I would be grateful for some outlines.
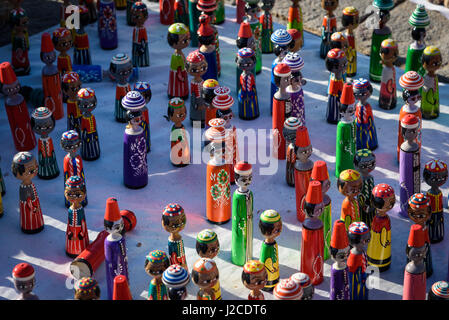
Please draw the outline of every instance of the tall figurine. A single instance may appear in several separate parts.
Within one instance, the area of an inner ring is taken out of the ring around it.
[[[425,71],[424,80],[424,85],[421,89],[421,93],[422,97],[421,105],[422,117],[425,119],[434,119],[438,117],[440,112],[439,91],[438,77],[435,72],[442,67],[442,58],[440,50],[434,46],[427,46],[423,52],[422,59],[423,67]]]
[[[174,22],[177,23],[182,23],[187,26],[189,25],[189,19],[188,4],[188,0],[175,0],[174,9],[175,10],[174,17]]]
[[[259,17],[259,21],[261,25],[261,47],[262,53],[273,53],[273,45],[271,41],[271,35],[273,32],[273,27],[272,16],[270,11],[274,8],[275,0],[262,0],[262,4],[261,8],[263,12]]]
[[[146,29],[144,25],[146,20],[148,19],[148,13],[147,6],[143,2],[139,1],[134,3],[131,10],[133,15],[132,19],[136,25],[133,29],[132,46],[132,63],[134,67],[146,67],[150,65],[149,56],[148,38]]]
[[[173,165],[179,167],[183,167],[190,164],[190,156],[189,137],[185,128],[182,122],[186,119],[187,113],[184,101],[180,98],[176,97],[169,101],[169,105],[167,111],[167,115],[166,119],[173,122],[173,125],[171,129],[170,136],[171,149],[170,150],[170,160]]]
[[[115,79],[117,83],[116,87],[115,104],[114,113],[116,121],[124,123],[126,122],[126,111],[123,107],[121,103],[122,98],[131,90],[130,84],[128,83],[128,79],[132,72],[133,66],[131,60],[127,54],[123,53],[120,53],[113,56],[111,60],[110,65],[109,72]]]
[[[38,143],[38,163],[39,161],[38,177],[42,179],[51,179],[56,178],[59,174],[59,170],[54,149],[52,137],[47,136],[55,129],[55,120],[50,110],[45,107],[40,107],[35,109],[31,117],[31,126],[34,132],[40,136]]]
[[[373,200],[373,204],[376,209],[376,214],[371,224],[371,239],[368,245],[367,254],[368,263],[373,266],[379,269],[380,273],[389,269],[391,264],[392,249],[391,240],[392,239],[391,232],[391,224],[390,219],[387,213],[395,206],[395,194],[393,188],[387,184],[379,184],[372,190]]]
[[[4,62],[0,64],[0,81],[2,84],[2,91],[5,95],[5,107],[15,148],[19,151],[33,150],[36,145],[36,139],[30,124],[30,118],[26,102],[23,96],[19,93],[20,85],[11,65],[9,62]]]
[[[142,113],[143,118],[140,124],[144,131],[145,140],[146,144],[146,153],[150,152],[151,148],[150,122],[148,109],[146,105],[151,101],[152,96],[151,85],[147,82],[139,81],[134,84],[134,90],[140,92],[142,96],[143,96],[145,100],[145,104],[140,110]]]
[[[368,101],[373,91],[373,88],[369,81],[365,79],[358,79],[353,82],[353,88],[354,96],[357,101],[355,113],[356,123],[356,150],[365,149],[375,150],[378,146],[377,133],[374,122],[374,118],[371,106]]]
[[[289,8],[288,14],[288,18],[287,29],[294,29],[298,31],[300,41],[300,45],[297,51],[304,45],[303,28],[303,16],[302,9],[299,4],[299,0],[291,0],[292,4]]]
[[[205,110],[205,105],[204,101],[202,97],[202,90],[204,81],[201,77],[207,72],[208,64],[203,54],[197,49],[189,53],[189,54],[186,58],[185,67],[188,74],[192,76],[192,78],[190,81],[190,106],[189,115],[192,125],[194,121],[201,121],[202,127],[204,127]]]
[[[429,235],[431,243],[436,243],[441,242],[444,238],[444,226],[443,203],[443,196],[442,191],[438,188],[445,184],[448,179],[448,173],[447,164],[440,160],[430,160],[425,165],[423,175],[424,180],[431,188],[427,191],[426,196],[430,199],[431,217],[427,224],[429,231]]]
[[[182,50],[189,46],[190,38],[190,33],[188,27],[181,23],[176,23],[169,26],[167,37],[168,44],[175,50],[171,57],[168,90],[168,96],[170,99],[174,97],[180,97],[185,100],[189,97],[189,86],[187,73],[185,65],[186,63],[186,59],[182,51]]]
[[[428,293],[427,300],[445,300],[445,301],[449,300],[449,283],[446,281],[439,281],[434,283]]]
[[[207,70],[202,76],[202,80],[213,79],[218,80],[217,52],[216,51],[214,29],[210,25],[210,18],[206,15],[202,14],[199,18],[199,27],[197,32],[198,36],[198,40],[200,45],[199,52],[204,56],[207,63]]]
[[[67,53],[71,48],[73,44],[72,39],[72,34],[68,29],[64,28],[58,28],[53,32],[52,37],[52,41],[56,50],[60,53],[57,58],[57,66],[61,77],[67,72],[72,70],[72,64],[70,56]]]
[[[14,176],[21,181],[19,189],[19,197],[20,223],[22,232],[29,234],[33,234],[41,232],[44,228],[44,221],[38,194],[35,186],[32,180],[38,173],[38,164],[33,155],[29,152],[18,152],[13,159],[11,169]]]
[[[345,222],[347,230],[351,223],[360,221],[360,212],[359,205],[356,198],[360,193],[363,185],[363,182],[360,173],[355,170],[350,169],[342,171],[337,181],[337,186],[340,193],[345,196],[341,208],[341,214],[340,219]]]
[[[407,244],[406,253],[410,261],[406,266],[404,272],[403,295],[402,300],[426,300],[426,268],[424,260],[427,248],[425,241],[424,233],[422,232],[423,226],[416,224],[411,226]]]
[[[218,0],[198,0],[197,7],[201,12],[201,15],[206,15],[209,19],[208,20],[209,25],[213,30],[214,40],[213,42],[215,47],[217,68],[217,77],[219,77],[221,72],[220,54],[219,37],[218,30],[214,24],[216,19],[215,12],[218,6],[217,7]],[[200,17],[200,24],[201,22],[201,16]]]
[[[170,25],[174,23],[174,19],[175,9],[174,4],[175,6],[175,0],[159,0],[160,14],[160,23],[164,25]]]
[[[278,300],[301,300],[303,295],[303,290],[301,286],[296,282],[290,279],[282,279],[275,287],[273,292],[273,296]]]
[[[373,0],[373,6],[378,9],[377,13],[378,19],[378,25],[374,29],[372,33],[372,37],[370,54],[369,77],[371,81],[376,82],[380,82],[382,78],[382,66],[380,62],[380,52],[381,44],[383,40],[391,38],[391,29],[386,25],[390,18],[390,11],[394,6],[394,0]]]
[[[260,22],[258,17],[258,13],[260,10],[258,3],[259,3],[259,0],[245,0],[246,4],[245,5],[245,16],[244,20],[250,24],[252,32],[255,42],[256,70],[256,74],[259,74],[262,70],[262,26]]]
[[[95,0],[83,0],[85,1],[80,1],[80,5],[82,2],[87,7],[89,16],[89,23],[93,23],[97,21],[98,17],[97,12],[97,4],[93,1]],[[132,1],[134,0],[130,0]]]
[[[312,300],[313,298],[314,292],[315,290],[313,285],[310,280],[310,277],[306,274],[301,272],[297,272],[293,274],[292,274],[289,279],[299,284],[302,288],[303,294],[301,298],[301,300]]]
[[[80,110],[82,114],[81,127],[81,138],[82,142],[81,149],[81,156],[83,160],[90,161],[97,160],[100,156],[100,146],[95,117],[91,112],[97,107],[97,100],[94,89],[89,88],[83,88],[78,91],[78,105]]]
[[[217,4],[217,7],[214,13],[216,18],[214,24],[221,24],[225,22],[225,0],[216,0]]]
[[[286,30],[282,29],[278,29],[273,32],[271,36],[271,40],[274,46],[273,50],[276,57],[272,62],[271,69],[271,75],[270,106],[271,114],[273,107],[273,98],[278,88],[277,87],[275,81],[274,69],[278,64],[283,62],[283,60],[286,55],[292,48],[294,44],[292,40],[292,36]]]
[[[248,295],[248,300],[265,300],[262,290],[266,286],[268,276],[267,271],[264,264],[258,260],[248,260],[243,267],[241,279],[243,284],[250,292]]]
[[[196,250],[199,256],[202,258],[214,259],[218,255],[220,247],[219,241],[216,233],[209,229],[205,229],[198,233],[196,240]],[[221,292],[220,283],[218,279],[216,283],[212,288],[214,292],[216,300],[222,300]]]
[[[288,117],[284,122],[283,132],[283,136],[287,144],[288,144],[286,154],[286,181],[289,186],[294,187],[295,185],[295,170],[296,156],[295,149],[296,137],[296,133],[297,129],[302,125],[299,119],[294,117]]]
[[[74,130],[81,134],[81,123],[82,115],[79,109],[78,104],[78,98],[77,94],[80,89],[82,84],[78,73],[73,71],[69,71],[63,75],[61,84],[64,95],[68,97],[66,102],[67,106],[67,130]]]
[[[90,277],[84,277],[79,280],[75,282],[74,288],[75,290],[74,299],[77,300],[98,300],[100,299],[101,291],[98,282],[94,279]]]
[[[236,0],[236,21],[239,25],[240,24],[243,22],[245,15],[245,4],[246,4],[245,0]]]
[[[252,72],[256,61],[255,53],[253,49],[246,47],[239,50],[236,56],[236,63],[238,67],[242,72],[240,76],[240,86],[238,90],[239,114],[239,118],[246,120],[253,120],[259,117],[260,113],[259,108],[259,104],[256,85],[256,80],[255,76]]]
[[[343,77],[346,70],[347,62],[344,51],[337,48],[329,50],[325,62],[327,70],[331,73],[329,79],[328,92],[328,99],[326,113],[326,118],[327,122],[333,124],[337,124],[340,118],[339,108],[340,104],[340,100],[342,93],[344,85],[344,81]]]
[[[140,110],[145,106],[146,102],[143,96],[138,91],[130,91],[122,100],[123,107],[128,110],[127,113],[128,124],[126,127],[124,135],[123,162],[123,176],[125,186],[132,189],[137,189],[145,187],[148,182],[147,146],[145,134],[144,130],[141,126],[142,118],[142,113]]]
[[[11,63],[14,70],[17,76],[22,76],[30,74],[30,61],[28,55],[29,48],[28,31],[28,25],[29,19],[24,9],[19,7],[10,11],[9,17],[9,21],[12,28],[12,54]]]
[[[357,72],[357,56],[356,43],[354,33],[354,29],[358,28],[359,20],[359,11],[352,6],[344,8],[342,12],[342,26],[347,30],[343,33],[347,39],[349,45],[347,50],[346,50],[348,62],[346,73],[348,77],[354,77]]]
[[[379,98],[379,108],[389,110],[396,108],[397,101],[396,92],[396,70],[394,64],[399,54],[398,47],[396,41],[390,39],[386,39],[381,42],[380,49],[380,54],[381,60],[383,67],[381,75],[381,80]]]
[[[153,277],[149,284],[148,295],[148,300],[168,300],[167,288],[166,287],[162,280],[163,272],[168,269],[170,265],[169,259],[167,255],[164,251],[158,250],[153,250],[146,256],[145,265],[145,271],[149,276]]]
[[[325,59],[330,49],[330,38],[333,33],[337,31],[337,20],[333,12],[335,11],[338,6],[339,2],[338,0],[321,0],[321,6],[326,12],[325,16],[324,14],[321,30],[320,58]]]
[[[217,118],[217,109],[214,105],[213,101],[214,101],[216,95],[215,90],[219,88],[219,84],[217,80],[213,79],[209,79],[202,82],[201,95],[201,100],[204,104],[205,110],[202,111],[201,117],[202,127],[208,129],[210,120]],[[209,143],[206,140],[205,144]],[[203,124],[204,121],[204,126]]]
[[[175,203],[169,203],[164,209],[162,216],[162,226],[170,235],[168,239],[168,253],[170,264],[178,264],[188,270],[184,246],[184,243],[180,234],[180,232],[184,229],[186,222],[186,216],[183,208],[179,204]]]
[[[376,158],[374,154],[371,150],[367,149],[359,149],[356,153],[354,160],[354,166],[357,171],[361,174],[363,183],[360,193],[357,198],[358,203],[360,212],[360,220],[366,224],[370,229],[375,213],[375,206],[373,202],[373,196],[372,192],[374,187],[374,178],[370,173],[375,169],[376,163]]]
[[[39,300],[39,297],[32,292],[35,286],[36,281],[35,278],[35,271],[32,265],[28,263],[23,262],[18,264],[13,268],[12,275],[15,289],[21,294],[16,300]]]
[[[188,0],[188,4],[189,24],[189,28],[191,35],[191,40],[190,45],[195,48],[198,48],[198,37],[197,33],[198,25],[198,20],[201,12],[197,9],[198,0]]]
[[[323,223],[320,219],[324,206],[321,187],[321,183],[315,180],[309,182],[308,190],[306,196],[304,204],[304,210],[307,216],[303,223],[302,234],[300,271],[309,275],[312,285],[318,285],[323,281],[324,259],[323,261],[324,249],[324,244]]]
[[[289,52],[285,57],[282,62],[287,64],[291,70],[291,78],[289,86],[285,89],[290,96],[291,108],[292,106],[291,116],[297,117],[302,125],[306,126],[305,117],[305,111],[304,94],[302,86],[306,84],[306,80],[303,79],[302,75],[301,70],[304,66],[304,62],[302,58],[296,53]]]
[[[191,276],[194,283],[199,287],[199,291],[197,293],[197,300],[218,300],[213,289],[219,279],[219,272],[216,263],[212,259],[206,258],[200,258],[194,263],[192,272]]]
[[[354,109],[355,98],[353,92],[353,88],[351,83],[345,83],[340,101],[341,102],[339,109],[342,116],[337,126],[336,141],[336,149],[335,176],[338,178],[341,172],[345,170],[354,168],[353,160],[356,153],[356,122],[354,117],[355,107]]]
[[[367,259],[365,251],[371,237],[370,231],[364,222],[353,222],[348,229],[348,234],[349,242],[352,248],[348,257],[347,264],[348,268],[349,292],[349,300],[368,300],[369,291],[366,285],[367,275],[366,271],[367,265]]]
[[[127,5],[126,8],[126,21],[128,26],[135,26],[135,22],[133,20],[133,16],[132,7],[135,2],[137,2],[137,0],[126,0]]]
[[[267,272],[267,282],[265,286],[262,290],[269,292],[273,290],[276,285],[279,281],[280,276],[279,271],[279,259],[278,246],[275,238],[281,234],[282,228],[282,222],[280,214],[277,211],[269,209],[262,212],[259,223],[259,228],[264,238],[260,251],[260,262],[264,264]]]
[[[408,47],[406,60],[405,67],[405,72],[411,71],[415,71],[422,76],[424,76],[425,71],[423,68],[422,58],[423,52],[426,47],[424,40],[425,40],[426,32],[425,27],[430,26],[430,19],[423,4],[417,4],[416,8],[408,20],[409,24],[413,27],[411,35],[414,41]]]
[[[61,77],[57,68],[53,63],[56,61],[56,55],[54,50],[54,46],[49,33],[43,33],[41,40],[41,50],[40,54],[41,60],[45,65],[42,69],[42,85],[45,97],[45,105],[52,113],[56,120],[60,119],[64,116],[62,92],[61,89]]]
[[[91,60],[89,40],[88,35],[84,28],[88,25],[90,21],[89,12],[88,8],[85,6],[79,6],[80,20],[80,27],[77,29],[75,29],[75,33],[73,41],[74,53],[73,60],[74,64],[81,65],[92,65]]]
[[[332,237],[330,245],[330,253],[334,261],[331,268],[330,287],[330,300],[349,300],[349,279],[347,261],[350,251],[348,236],[344,222],[340,220],[336,220],[333,227]]]
[[[295,151],[296,155],[295,172],[294,174],[295,184],[296,212],[297,218],[300,222],[303,222],[305,218],[304,206],[304,202],[313,168],[314,163],[309,159],[312,154],[313,150],[311,142],[309,136],[307,127],[301,125],[296,132]]]
[[[190,276],[187,270],[178,264],[173,264],[168,267],[162,274],[162,280],[163,284],[167,287],[168,296],[170,300],[184,300],[187,296],[187,291],[186,287],[190,281]]]
[[[255,42],[249,23],[245,21],[241,23],[239,29],[238,36],[236,40],[236,44],[238,49],[247,48],[251,48],[254,52],[255,50]],[[240,80],[240,76],[242,72],[242,71],[237,64],[236,69],[236,92],[238,93],[241,87]],[[254,75],[255,75],[255,64],[256,64],[254,61],[254,66],[252,70],[251,70]],[[254,60],[255,61],[255,57]]]
[[[115,7],[114,0],[96,0],[99,5],[98,12],[98,30],[101,48],[105,50],[111,50],[117,48],[118,44],[117,20],[116,15],[116,11]]]

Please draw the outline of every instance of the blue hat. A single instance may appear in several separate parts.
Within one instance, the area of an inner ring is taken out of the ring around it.
[[[126,96],[122,98],[121,103],[123,107],[124,108],[128,110],[135,111],[142,109],[146,104],[145,100],[141,93],[137,91],[131,91],[126,94]]]
[[[162,281],[166,286],[174,288],[179,288],[183,287],[187,285],[190,279],[189,274],[186,269],[181,266],[177,264],[174,264],[170,266],[163,272]]]
[[[291,71],[294,72],[300,71],[303,67],[304,66],[304,62],[303,60],[298,53],[289,52],[284,58],[282,62],[286,64],[290,67]]]
[[[292,38],[290,34],[284,29],[276,29],[273,34],[272,32],[271,39],[272,43],[276,45],[285,46],[289,44],[292,40]]]

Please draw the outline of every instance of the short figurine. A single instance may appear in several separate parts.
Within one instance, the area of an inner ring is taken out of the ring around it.
[[[170,264],[178,264],[188,270],[185,253],[184,244],[182,237],[179,233],[184,229],[186,222],[186,216],[183,208],[179,204],[175,203],[169,203],[164,209],[162,216],[162,226],[170,235],[168,239],[168,253]]]
[[[297,129],[302,125],[299,119],[294,117],[289,117],[284,121],[284,125],[282,133],[285,140],[288,145],[286,153],[286,181],[289,186],[294,187],[295,185],[295,170],[296,156],[295,149],[296,137],[296,133]]]
[[[126,122],[126,111],[123,107],[121,103],[122,98],[131,90],[130,84],[128,83],[128,79],[132,72],[133,66],[131,60],[127,54],[123,53],[120,53],[113,56],[111,60],[109,71],[112,76],[116,79],[117,83],[116,87],[115,104],[114,113],[116,121],[124,123]]]
[[[265,286],[267,282],[267,271],[263,263],[258,260],[249,260],[244,264],[241,277],[243,285],[248,289],[251,290],[248,296],[248,300],[265,300],[262,290]]]
[[[77,300],[99,300],[100,298],[101,291],[97,281],[94,279],[90,277],[84,277],[75,282],[74,288],[75,290],[74,299]]]
[[[167,287],[168,296],[170,300],[184,300],[187,296],[187,291],[186,287],[190,280],[190,275],[186,269],[178,264],[172,264],[163,272],[162,276],[162,280],[163,284]]]
[[[140,110],[142,113],[142,120],[140,125],[144,131],[145,140],[146,144],[146,151],[147,153],[151,151],[151,144],[150,125],[149,114],[148,109],[146,105],[151,101],[152,96],[151,85],[147,82],[139,81],[134,84],[134,90],[140,92],[142,96],[143,96],[145,100],[145,104]]]
[[[204,101],[202,97],[202,89],[204,81],[201,76],[207,72],[208,64],[203,54],[197,49],[189,53],[189,54],[186,58],[185,67],[188,74],[192,76],[192,78],[190,81],[190,108],[189,112],[192,125],[194,121],[199,121],[204,122],[205,112],[205,106]],[[204,123],[202,123],[202,127],[204,127]]]
[[[349,242],[352,247],[347,262],[349,279],[349,300],[368,300],[369,292],[366,282],[368,276],[366,272],[367,266],[367,259],[365,251],[371,237],[370,231],[364,222],[353,222],[348,229],[348,234]]]
[[[207,71],[202,76],[202,80],[213,79],[218,80],[217,52],[216,51],[214,29],[210,25],[210,18],[206,15],[202,14],[199,18],[199,27],[197,32],[198,36],[198,40],[200,45],[199,52],[204,56],[207,63]]]
[[[445,301],[449,300],[449,283],[446,281],[439,281],[434,283],[428,293],[427,300],[445,300]]]
[[[308,159],[312,156],[313,149],[306,126],[300,126],[296,132],[295,151],[296,155],[295,172],[294,174],[295,184],[296,212],[297,219],[301,222],[303,222],[305,218],[304,205],[305,198],[307,191],[314,164],[312,160]]]
[[[390,39],[386,39],[381,42],[380,51],[381,61],[383,65],[380,82],[379,104],[379,108],[389,110],[396,108],[397,101],[396,92],[396,70],[394,64],[397,59],[399,54],[398,47],[396,41]]]
[[[373,201],[373,196],[372,191],[374,187],[374,178],[370,173],[375,169],[376,163],[376,158],[374,154],[371,150],[367,149],[359,149],[356,153],[354,160],[354,166],[357,171],[361,174],[363,183],[361,191],[357,198],[358,203],[360,212],[360,220],[366,224],[370,229],[375,213],[375,207]]]
[[[297,273],[292,274],[289,279],[299,284],[302,288],[303,294],[301,298],[301,300],[312,300],[314,295],[315,290],[313,285],[310,280],[310,277],[305,273],[301,272],[297,272]]]
[[[62,80],[62,88],[64,95],[68,97],[66,102],[67,108],[67,131],[72,130],[76,130],[81,135],[81,123],[82,115],[79,109],[78,104],[78,98],[77,94],[81,87],[82,83],[78,74],[73,71],[69,71],[63,75]]]
[[[356,122],[356,150],[365,149],[375,150],[378,146],[377,131],[374,122],[374,118],[371,105],[367,102],[373,91],[373,88],[369,81],[365,79],[358,79],[353,82],[353,90],[355,98],[357,101],[355,114]]]
[[[217,67],[217,77],[219,77],[221,73],[220,51],[218,30],[214,24],[216,20],[215,12],[218,7],[217,3],[223,0],[198,0],[197,9],[200,10],[202,15],[206,15],[209,19],[208,20],[209,25],[213,30],[214,41],[213,42],[215,47],[216,57],[215,56]],[[201,25],[201,16],[200,15],[199,21]]]
[[[116,10],[114,0],[97,0],[98,8],[98,30],[101,48],[105,50],[111,50],[117,48],[118,44],[117,20],[116,15]]]
[[[35,277],[35,271],[32,265],[24,262],[23,262],[16,265],[12,271],[12,275],[15,289],[21,294],[16,300],[39,300],[39,297],[31,292],[34,288],[36,282]]]
[[[34,132],[40,136],[38,143],[38,163],[39,161],[38,177],[42,179],[51,179],[56,178],[59,174],[59,170],[54,149],[52,137],[47,136],[55,129],[55,120],[50,110],[45,107],[40,107],[35,109],[31,117],[31,122],[30,122]]]
[[[339,108],[341,95],[343,90],[344,85],[344,81],[343,77],[346,70],[347,63],[347,59],[343,50],[335,48],[328,51],[327,56],[325,62],[327,70],[331,73],[329,78],[328,93],[328,99],[326,113],[326,118],[327,122],[333,124],[337,124],[340,118]]]
[[[79,6],[80,18],[80,28],[75,30],[74,34],[74,39],[73,43],[74,51],[73,62],[77,65],[92,65],[91,59],[89,41],[88,35],[84,28],[89,24],[89,12],[87,6]]]
[[[259,108],[259,104],[256,85],[256,80],[255,76],[252,72],[256,61],[255,53],[253,49],[245,47],[246,48],[239,49],[235,60],[238,67],[241,71],[238,91],[239,113],[239,118],[245,120],[253,120],[259,117],[260,113]]]
[[[175,10],[174,3],[175,5],[175,0],[159,0],[160,14],[160,23],[164,25],[170,25],[174,23],[174,18]]]
[[[53,32],[52,37],[52,41],[55,48],[59,53],[57,60],[57,66],[61,77],[67,72],[72,70],[72,64],[70,56],[67,53],[71,48],[73,44],[72,35],[68,29],[64,28],[58,28]]]
[[[429,235],[431,243],[436,243],[441,242],[444,238],[444,226],[443,203],[443,196],[442,192],[439,188],[447,182],[448,178],[448,173],[447,164],[440,160],[430,160],[425,165],[423,173],[424,181],[431,187],[426,194],[430,201],[431,213],[431,217],[427,224],[429,229]]]
[[[338,0],[331,0],[329,1],[325,0],[321,0],[321,7],[327,11],[323,19],[321,30],[320,58],[325,59],[330,49],[330,38],[333,33],[337,31],[337,20],[333,12],[335,11],[338,6],[339,2]]]
[[[191,35],[191,41],[190,43],[191,47],[197,48],[199,47],[198,42],[198,37],[197,33],[198,25],[198,20],[201,12],[198,10],[197,6],[198,0],[188,0],[188,6],[189,24],[189,28]]]
[[[19,7],[19,8],[11,10],[9,17],[10,24],[13,30],[11,39],[12,43],[12,54],[11,63],[14,70],[17,76],[22,76],[30,74],[30,61],[28,55],[29,48],[28,31],[28,27],[29,19],[24,9]]]
[[[83,160],[90,161],[97,160],[100,156],[100,147],[98,134],[97,129],[95,116],[91,112],[96,108],[97,104],[97,100],[94,89],[88,88],[83,88],[78,91],[78,105],[80,110],[82,114],[81,125],[81,138],[82,142],[81,149],[81,156]]]
[[[170,160],[173,165],[178,167],[182,167],[187,166],[190,162],[190,156],[189,137],[185,128],[182,122],[186,119],[187,113],[184,101],[180,98],[176,97],[169,101],[166,119],[173,122],[173,125],[171,129],[170,138],[171,147],[170,152]]]
[[[255,53],[255,40],[252,33],[249,23],[245,21],[241,23],[239,29],[238,36],[236,40],[236,44],[238,49],[247,48],[251,48]],[[239,68],[237,63],[236,70],[236,92],[238,93],[241,88],[240,77],[243,70]],[[256,74],[255,69],[256,60],[254,57],[254,65],[251,71],[254,76]]]
[[[150,283],[148,291],[148,300],[168,300],[168,296],[167,289],[165,285],[162,280],[163,272],[168,269],[170,265],[169,259],[167,255],[164,251],[158,250],[153,250],[146,256],[145,265],[145,270],[147,274],[153,277]]]
[[[33,155],[29,152],[18,152],[13,159],[11,169],[13,174],[21,183],[19,190],[20,223],[22,232],[29,234],[40,233],[44,228],[44,221],[38,194],[35,186],[32,180],[38,173],[38,164]]]
[[[303,295],[303,290],[301,286],[296,282],[290,279],[283,279],[278,282],[273,291],[273,296],[278,300],[301,300]]]
[[[144,25],[146,20],[148,19],[148,13],[147,6],[143,2],[139,1],[133,4],[132,9],[132,20],[137,25],[133,28],[132,47],[132,63],[134,67],[148,67],[150,64],[149,57],[148,38],[146,29]]]
[[[122,275],[116,275],[114,279],[113,295],[112,300],[133,300],[130,290],[128,280],[126,276]]]
[[[341,208],[341,214],[340,219],[345,222],[347,230],[351,223],[360,221],[360,212],[359,205],[356,198],[360,193],[363,185],[363,182],[360,173],[355,170],[350,169],[342,171],[337,181],[337,186],[340,193],[345,196]]]
[[[220,247],[218,237],[216,233],[210,229],[205,229],[198,233],[196,240],[196,250],[198,254],[201,258],[205,258],[214,259],[218,255]],[[214,292],[216,300],[222,300],[220,284],[219,280],[217,280],[216,285],[212,288]]]
[[[330,253],[334,261],[331,268],[330,287],[330,300],[349,300],[349,279],[347,261],[350,251],[349,241],[345,225],[342,220],[336,220],[333,227],[332,237],[330,247]]]
[[[205,110],[202,110],[201,119],[201,127],[208,129],[210,120],[217,118],[217,108],[215,107],[213,102],[216,96],[215,91],[217,89],[220,87],[218,81],[214,79],[207,79],[202,83],[201,94],[201,101],[204,105]],[[205,144],[209,143],[206,140]]]
[[[417,224],[411,226],[407,244],[406,253],[410,261],[406,266],[404,272],[403,295],[401,300],[426,300],[426,268],[424,260],[427,248],[425,241],[425,237],[422,231],[423,227]]]
[[[197,300],[217,300],[213,289],[219,279],[219,272],[216,263],[212,259],[206,258],[200,258],[194,263],[193,268],[191,275],[193,282],[199,287],[199,291],[197,293]]]
[[[259,74],[262,70],[262,26],[258,17],[258,12],[261,10],[258,4],[260,0],[245,0],[246,4],[245,5],[245,16],[243,20],[250,24],[251,28],[255,41],[255,45],[256,67],[255,65],[256,74]]]
[[[278,246],[275,238],[281,234],[282,228],[282,222],[280,214],[277,211],[269,209],[262,212],[259,223],[259,228],[263,237],[265,238],[260,249],[260,256],[259,260],[264,264],[268,275],[267,278],[267,282],[265,286],[262,290],[271,292],[279,281],[280,276],[279,271],[279,259]]]
[[[189,25],[189,21],[188,2],[190,0],[175,0],[174,7],[175,12],[174,13],[174,22],[177,23],[182,23],[187,26]]]
[[[189,94],[188,78],[185,65],[186,63],[186,59],[182,51],[182,50],[189,46],[190,38],[190,33],[188,27],[181,23],[176,23],[169,26],[167,37],[168,44],[175,50],[171,57],[169,78],[168,87],[168,95],[169,99],[176,97],[180,97],[185,100],[188,98]]]
[[[346,52],[347,54],[348,63],[346,73],[348,77],[354,77],[357,72],[357,56],[356,43],[354,33],[354,29],[358,28],[359,20],[359,11],[352,6],[344,8],[342,12],[342,26],[347,29],[344,33],[347,39],[349,47]]]
[[[288,18],[287,29],[293,29],[298,31],[299,38],[300,40],[300,44],[298,50],[295,50],[295,52],[302,48],[304,44],[303,29],[303,14],[302,9],[299,4],[299,0],[291,0],[292,4],[289,8],[288,14]]]
[[[442,56],[440,51],[437,47],[433,46],[427,46],[423,52],[422,59],[423,67],[426,71],[424,77],[424,85],[421,89],[421,93],[422,97],[421,105],[422,117],[425,119],[434,119],[438,117],[440,112],[439,90],[438,77],[435,72],[442,67]]]
[[[289,52],[284,58],[282,62],[286,64],[290,67],[292,73],[289,86],[285,89],[290,96],[290,100],[292,109],[291,114],[292,117],[297,117],[302,125],[306,126],[305,116],[305,112],[304,93],[302,87],[306,84],[306,80],[304,80],[302,75],[301,70],[304,66],[304,62],[302,58],[296,53]]]
[[[262,0],[262,4],[261,8],[263,12],[259,17],[259,21],[261,25],[261,47],[262,53],[273,53],[273,45],[271,41],[271,35],[273,32],[273,28],[272,15],[270,11],[274,8],[275,0]]]
[[[423,68],[422,59],[423,51],[425,50],[426,46],[424,41],[426,36],[426,32],[425,27],[430,26],[430,19],[423,4],[417,4],[416,8],[408,20],[409,24],[413,27],[411,35],[414,41],[408,47],[406,60],[405,67],[405,72],[412,71],[419,72],[417,73],[424,77],[425,70]]]

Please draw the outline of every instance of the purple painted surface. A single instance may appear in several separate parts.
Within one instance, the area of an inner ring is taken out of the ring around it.
[[[113,286],[114,278],[118,275],[125,275],[129,281],[128,268],[128,260],[126,254],[126,246],[124,237],[116,241],[111,240],[109,235],[104,242],[104,246],[106,273],[107,290],[108,296],[108,300],[112,300],[113,292]]]

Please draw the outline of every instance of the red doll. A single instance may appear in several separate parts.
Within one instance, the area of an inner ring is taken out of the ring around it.
[[[72,65],[70,56],[66,53],[72,48],[72,34],[68,29],[64,28],[57,28],[53,33],[52,39],[55,49],[59,51],[59,55],[57,59],[57,66],[60,74],[62,77],[66,71],[72,71]]]
[[[78,104],[78,98],[77,93],[81,88],[82,83],[77,72],[69,71],[63,75],[62,80],[62,89],[64,93],[67,97],[67,130],[76,130],[81,135],[81,121],[82,115],[79,109]]]
[[[17,76],[28,75],[30,72],[30,62],[28,56],[29,45],[27,24],[28,26],[28,18],[26,13],[23,8],[19,8],[11,10],[9,18],[10,22],[13,29],[12,44],[12,60],[11,58],[12,65]]]
[[[301,222],[303,222],[305,218],[304,206],[304,202],[307,190],[311,176],[313,168],[314,163],[309,159],[312,154],[313,149],[310,140],[307,128],[305,126],[301,126],[297,129],[296,134],[295,151],[297,159],[295,165],[295,185],[296,203],[296,207],[297,219]]]

